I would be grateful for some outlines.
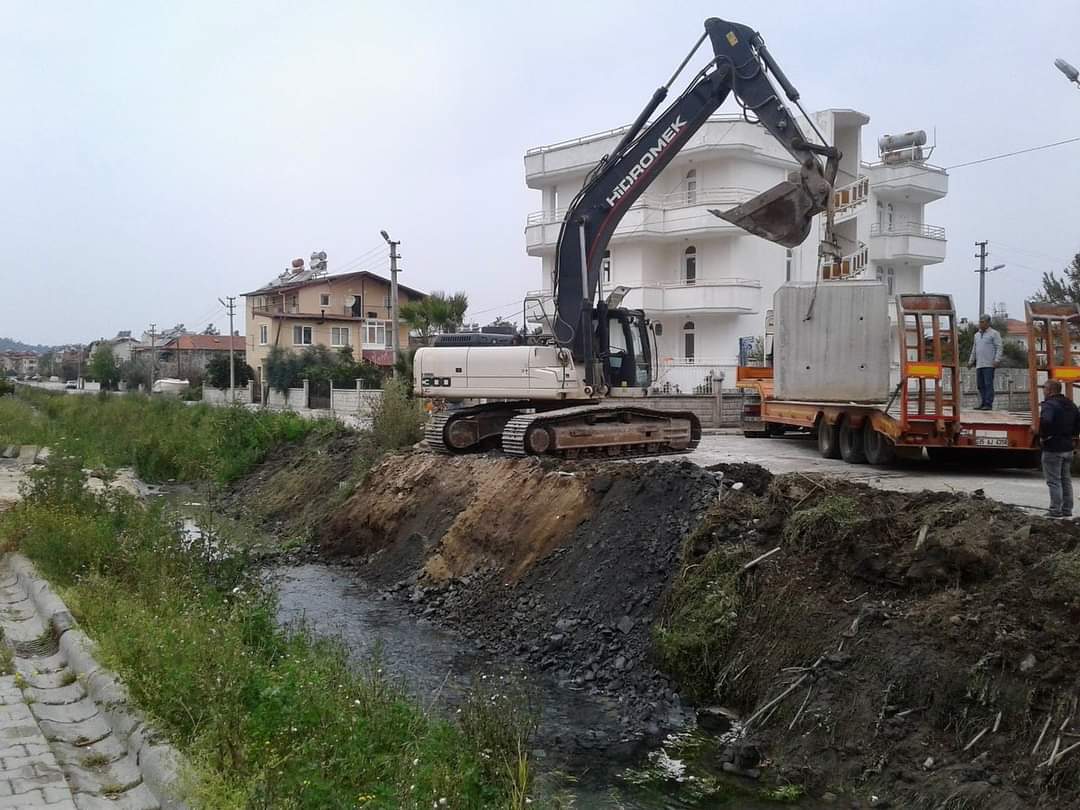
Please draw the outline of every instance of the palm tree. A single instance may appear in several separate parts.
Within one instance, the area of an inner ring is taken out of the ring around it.
[[[463,323],[465,314],[468,308],[468,298],[466,293],[460,291],[450,295],[440,291],[435,291],[423,299],[408,302],[402,305],[400,311],[400,318],[427,343],[437,332],[455,332]]]

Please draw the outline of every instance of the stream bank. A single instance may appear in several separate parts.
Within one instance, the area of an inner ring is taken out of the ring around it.
[[[310,525],[324,557],[347,562],[357,582],[434,626],[455,631],[483,660],[550,680],[558,689],[615,707],[615,726],[569,740],[570,757],[611,750],[633,751],[724,707],[748,726],[735,744],[718,745],[704,756],[711,771],[741,774],[751,794],[856,807],[1064,807],[1080,801],[1080,754],[1051,757],[1069,744],[1080,672],[1074,629],[1080,615],[1080,529],[1070,523],[1045,521],[980,497],[942,493],[896,493],[800,474],[775,478],[754,465],[729,465],[708,470],[683,462],[572,464],[494,456],[447,458],[416,452],[387,458],[358,486],[336,498],[333,513]],[[780,551],[743,572],[746,564],[776,547]],[[1036,745],[1041,728],[1057,728]]]

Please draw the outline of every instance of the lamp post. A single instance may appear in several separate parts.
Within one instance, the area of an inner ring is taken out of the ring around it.
[[[1054,61],[1054,66],[1063,73],[1069,81],[1075,84],[1080,88],[1080,71],[1064,59],[1059,58]]]
[[[392,328],[393,332],[392,339],[392,345],[395,368],[395,376],[397,363],[400,358],[400,347],[397,276],[398,271],[397,260],[401,257],[397,252],[397,246],[401,243],[391,239],[386,230],[382,230],[379,232],[390,248],[391,280]]]

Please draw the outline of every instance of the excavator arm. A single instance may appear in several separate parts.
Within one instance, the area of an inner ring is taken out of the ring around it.
[[[827,209],[839,156],[835,148],[809,143],[767,75],[769,71],[791,101],[798,103],[799,94],[776,65],[759,34],[745,26],[710,17],[705,23],[705,33],[666,86],[660,87],[615,149],[598,164],[568,209],[557,242],[555,276],[556,316],[554,322],[555,342],[570,350],[576,362],[583,363],[589,384],[597,383],[596,344],[606,345],[606,323],[594,314],[601,260],[612,235],[625,213],[731,92],[745,112],[753,114],[801,165],[797,175],[730,211],[712,213],[766,239],[792,248],[805,241],[813,216]],[[646,127],[646,123],[666,97],[668,88],[706,37],[711,41],[715,57],[696,75],[685,91]],[[824,168],[818,156],[829,159]]]

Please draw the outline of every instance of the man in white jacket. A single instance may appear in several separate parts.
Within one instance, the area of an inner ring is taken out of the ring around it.
[[[976,368],[978,388],[981,400],[977,410],[992,410],[994,397],[994,374],[1003,357],[1003,344],[1001,336],[991,325],[990,315],[984,314],[980,316],[978,330],[974,335],[971,353],[969,359],[969,367]]]

